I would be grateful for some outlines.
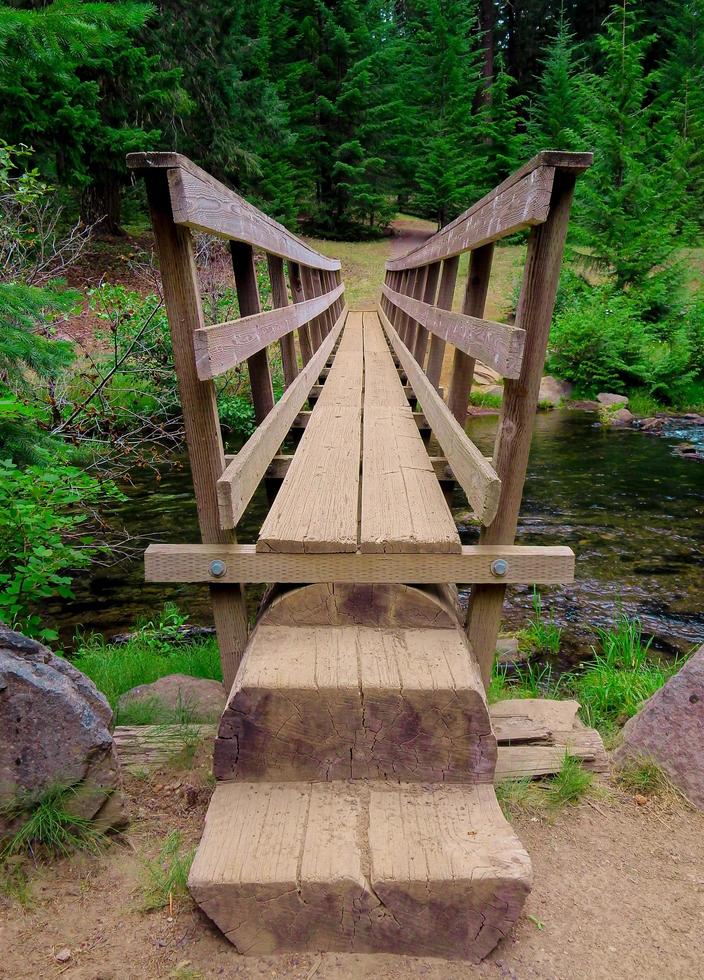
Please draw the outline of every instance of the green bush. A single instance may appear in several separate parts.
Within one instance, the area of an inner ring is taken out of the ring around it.
[[[0,461],[0,619],[30,635],[47,640],[56,639],[57,633],[43,625],[38,610],[44,601],[55,597],[72,598],[71,573],[88,565],[102,548],[86,530],[90,515],[90,508],[109,498],[117,499],[121,496],[112,484],[99,482],[84,472],[57,460],[49,467],[32,466],[22,471],[10,461]]]

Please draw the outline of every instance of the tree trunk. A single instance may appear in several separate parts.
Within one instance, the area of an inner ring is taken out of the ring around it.
[[[482,35],[482,41],[484,53],[482,72],[483,85],[481,103],[487,105],[491,102],[491,87],[494,71],[494,33],[495,19],[494,0],[482,0],[480,12],[480,28]]]
[[[125,234],[120,224],[121,210],[121,185],[117,175],[108,173],[95,180],[82,192],[80,208],[82,223],[92,226],[96,235],[117,235],[121,236]]]

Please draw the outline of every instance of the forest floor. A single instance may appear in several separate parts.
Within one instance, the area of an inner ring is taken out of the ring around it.
[[[26,862],[26,885],[6,882],[0,894],[0,979],[64,977],[68,980],[192,980],[221,977],[341,980],[364,978],[451,980],[482,978],[517,980],[611,980],[617,978],[694,980],[701,977],[704,960],[704,867],[701,844],[704,834],[704,816],[674,802],[650,801],[638,806],[635,798],[610,783],[584,802],[554,815],[522,813],[512,823],[532,858],[535,884],[514,933],[480,966],[449,960],[386,955],[294,954],[241,957],[184,894],[176,897],[172,907],[142,912],[147,862],[157,860],[167,834],[180,831],[186,851],[197,844],[212,787],[207,746],[203,746],[189,768],[170,768],[143,780],[127,776],[127,796],[132,823],[123,841],[110,843],[100,856],[82,855],[36,866]]]

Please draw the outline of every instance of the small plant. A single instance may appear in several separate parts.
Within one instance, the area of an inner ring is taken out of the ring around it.
[[[552,668],[549,664],[540,665],[531,663],[515,666],[498,664],[495,660],[488,692],[488,703],[514,698],[542,698],[549,697],[556,698],[562,695],[562,689],[564,685],[563,677],[555,679]]]
[[[77,795],[77,790],[71,787],[55,787],[46,791],[36,800],[19,798],[3,809],[2,816],[11,821],[28,812],[28,817],[16,831],[4,843],[0,852],[0,859],[26,853],[33,854],[37,847],[44,848],[51,856],[66,856],[77,850],[83,850],[95,854],[99,853],[105,843],[105,835],[96,829],[89,819],[78,816],[70,812],[70,800]]]
[[[534,615],[528,622],[528,626],[519,632],[519,642],[524,648],[528,648],[532,652],[537,652],[548,655],[555,655],[559,653],[561,634],[561,628],[555,624],[552,609],[548,615],[548,619],[544,617],[542,598],[539,592],[534,587],[532,601]]]
[[[469,404],[479,407],[490,409],[500,409],[502,404],[502,395],[481,391],[472,391],[469,397]]]
[[[145,725],[176,725],[187,726],[199,722],[218,719],[205,719],[200,717],[195,707],[191,702],[182,700],[180,696],[175,707],[170,707],[157,697],[129,702],[119,708],[119,724],[124,725],[136,726]]]
[[[171,905],[174,901],[184,898],[188,895],[187,880],[195,852],[194,848],[183,852],[182,834],[178,831],[171,831],[167,836],[156,859],[144,861],[141,891],[144,899],[140,908],[144,911],[154,911]]]
[[[545,785],[545,796],[548,806],[553,809],[574,805],[580,801],[591,789],[594,777],[593,773],[586,771],[578,758],[566,753],[560,770]]]
[[[509,779],[497,785],[495,789],[497,798],[506,819],[510,820],[523,814],[532,813],[539,809],[541,804],[540,791],[537,784],[529,777],[517,779]]]
[[[15,902],[25,909],[31,908],[34,902],[25,870],[21,864],[8,864],[0,869],[0,895],[11,901]]]
[[[669,777],[664,771],[654,760],[647,758],[628,760],[619,770],[616,775],[617,782],[626,790],[635,794],[657,797],[673,794],[678,794]]]

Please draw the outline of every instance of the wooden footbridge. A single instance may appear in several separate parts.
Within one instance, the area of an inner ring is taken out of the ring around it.
[[[575,179],[591,163],[591,155],[544,152],[417,249],[388,263],[378,311],[347,311],[339,262],[322,256],[179,154],[131,154],[128,163],[146,178],[180,389],[202,540],[200,544],[151,545],[146,552],[146,575],[150,581],[208,583],[229,698],[214,747],[216,786],[189,884],[196,900],[243,954],[295,949],[405,952],[481,960],[512,927],[531,885],[530,859],[500,811],[494,792],[498,728],[511,729],[511,716],[490,717],[486,696],[506,586],[511,583],[561,584],[573,580],[574,556],[568,547],[520,547],[513,544]],[[191,228],[230,239],[240,319],[207,327],[203,322]],[[495,241],[526,227],[531,229],[515,325],[483,319]],[[213,379],[246,361],[258,428],[239,453],[228,458],[223,449]],[[505,376],[504,395],[493,456],[486,459],[464,432],[468,398],[476,359]],[[255,544],[237,544],[234,530],[262,480],[271,504]],[[479,545],[462,546],[446,499],[458,484],[482,528]],[[271,583],[253,630],[249,631],[242,584]],[[261,311],[254,255],[266,256],[274,309]],[[279,342],[286,390],[275,403],[267,347]],[[460,254],[471,253],[461,312],[452,311]],[[466,618],[457,605],[455,583],[473,584]],[[292,456],[280,448],[295,428],[304,431]],[[447,399],[440,386],[441,368],[453,354]]]

